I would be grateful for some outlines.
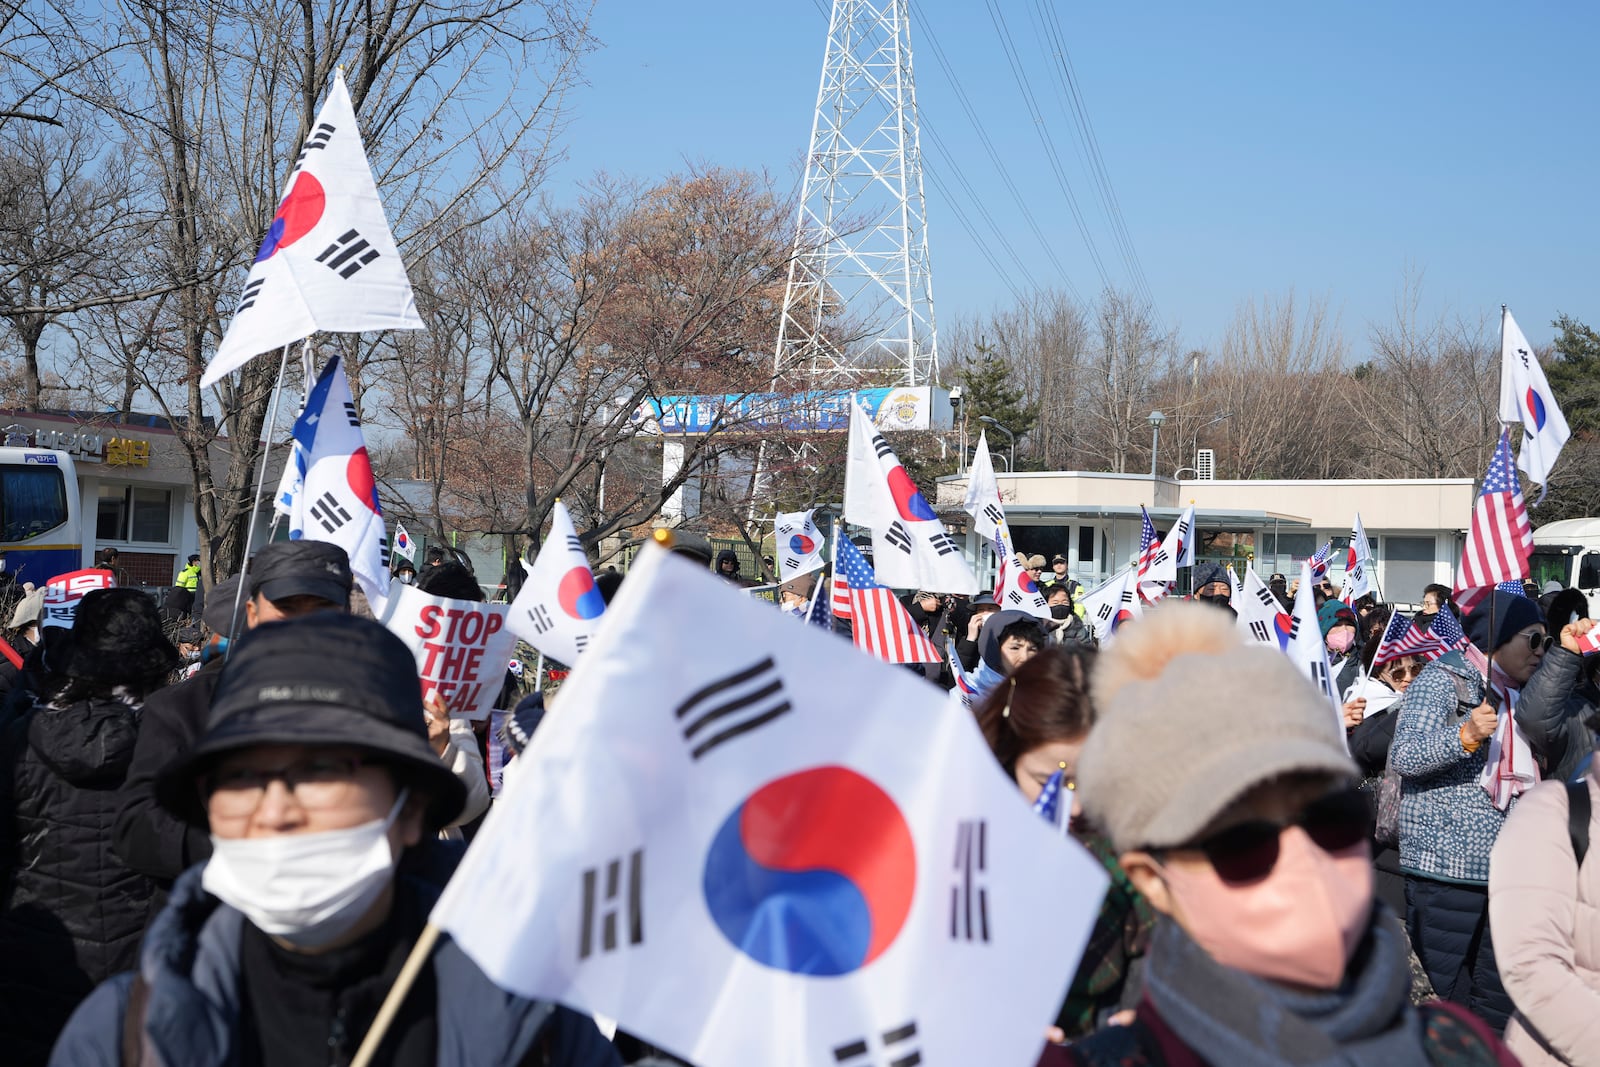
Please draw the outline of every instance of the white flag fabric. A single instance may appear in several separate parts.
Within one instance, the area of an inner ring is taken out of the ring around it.
[[[869,528],[872,536],[874,569],[877,581],[887,587],[969,595],[978,591],[978,583],[958,546],[883,437],[859,405],[852,403],[849,448],[843,509],[845,521]]]
[[[396,523],[392,544],[392,555],[398,555],[415,564],[417,548],[403,524]]]
[[[1283,651],[1330,701],[1331,713],[1339,724],[1340,739],[1345,739],[1340,700],[1335,685],[1318,619],[1312,580],[1312,564],[1307,561],[1302,563],[1301,580],[1294,600],[1289,639]]]
[[[347,551],[352,571],[377,615],[382,615],[389,591],[388,548],[379,498],[359,418],[339,356],[331,357],[307,395],[306,404],[294,426],[292,446],[284,477],[287,489],[286,508],[290,540],[315,540],[339,545]]]
[[[607,605],[596,584],[589,562],[566,505],[558,499],[552,508],[550,532],[531,566],[524,564],[528,574],[510,609],[508,625],[511,631],[547,657],[570,666],[575,665],[601,623]]]
[[[413,293],[389,226],[361,140],[342,70],[338,73],[285,185],[285,192],[257,254],[227,332],[201,378],[206,388],[256,356],[321,331],[344,332],[425,328],[416,309]]]
[[[981,432],[968,473],[968,483],[963,508],[974,520],[973,528],[984,540],[1000,543],[1003,555],[1011,555],[1014,551],[985,434]]]
[[[1104,645],[1122,625],[1143,615],[1143,607],[1137,594],[1135,565],[1131,564],[1081,598],[1085,620],[1095,631],[1097,639]]]
[[[1231,563],[1225,566],[1229,595],[1229,605],[1237,618],[1241,605],[1241,587]]]
[[[431,916],[499,987],[616,1019],[621,1027],[702,1067],[810,1067],[815,1064],[972,1063],[1025,1067],[1038,1059],[1041,1027],[1054,1016],[1076,967],[1107,883],[1099,863],[1036,817],[995,761],[960,701],[811,627],[797,627],[684,559],[651,547],[631,572],[587,656],[562,688],[559,714],[546,718]]]
[[[775,543],[779,581],[787,581],[799,575],[820,569],[825,565],[824,554],[825,539],[814,524],[814,509],[795,513],[778,513],[775,522]]]
[[[1045,594],[1026,568],[1020,556],[1013,552],[999,573],[999,583],[994,594],[996,601],[1004,609],[1021,610],[1042,619],[1052,618]]]
[[[1551,471],[1564,445],[1570,437],[1570,430],[1550,388],[1542,367],[1511,313],[1507,309],[1502,318],[1502,360],[1499,416],[1502,423],[1522,423],[1524,433],[1517,466],[1533,481],[1546,485]]]
[[[1178,567],[1193,567],[1193,547],[1194,509],[1191,505],[1182,512],[1177,522],[1168,532],[1161,544],[1145,577],[1141,582],[1141,590],[1147,600],[1154,601],[1167,594],[1176,585]]]
[[[1370,551],[1370,545],[1358,512],[1354,520],[1351,543],[1346,553],[1346,573],[1340,592],[1340,599],[1349,604],[1353,604],[1362,597],[1374,593],[1375,589],[1372,579],[1372,569],[1373,563]]]

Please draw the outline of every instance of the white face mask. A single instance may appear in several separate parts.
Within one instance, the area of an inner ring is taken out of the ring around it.
[[[358,826],[324,832],[245,839],[225,839],[212,835],[214,853],[203,871],[202,888],[238,910],[263,932],[305,949],[321,948],[340,937],[367,913],[392,878],[395,859],[387,834],[409,795],[403,788],[387,816]]]

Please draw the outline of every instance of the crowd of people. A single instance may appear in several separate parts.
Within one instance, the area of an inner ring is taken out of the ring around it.
[[[1048,601],[1048,618],[1000,608],[992,596],[909,590],[901,602],[942,658],[910,668],[951,689],[961,683],[983,738],[1023,800],[1099,859],[1110,885],[1057,1017],[1040,1020],[1041,1064],[1579,1064],[1600,1062],[1600,869],[1581,870],[1600,800],[1596,740],[1600,656],[1583,656],[1589,602],[1572,590],[1495,591],[1462,614],[1446,586],[1428,586],[1410,620],[1421,634],[1457,623],[1466,641],[1436,658],[1376,656],[1397,607],[1365,599],[1345,605],[1330,581],[1314,589],[1318,623],[1343,702],[1336,710],[1282,653],[1250,640],[1230,613],[1226,571],[1204,561],[1190,574],[1190,596],[1170,595],[1100,644],[1062,556],[1024,561]],[[0,1048],[13,1064],[349,1064],[460,855],[490,805],[488,737],[422,695],[411,650],[364,611],[342,548],[303,540],[264,546],[243,573],[196,591],[191,618],[173,619],[137,589],[104,589],[83,596],[71,628],[43,626],[43,591],[7,590],[5,639],[22,666],[0,665]],[[446,936],[387,1028],[373,1063],[598,1065],[678,1062],[621,1029],[609,1037],[586,1015],[498,990]],[[398,576],[435,596],[482,600],[476,578],[442,553]],[[504,751],[521,752],[544,714],[544,697],[506,677]],[[778,609],[809,616],[825,586],[816,572],[781,584]],[[737,558],[702,553],[701,564],[737,583]],[[1267,584],[1288,610],[1298,590],[1275,574]],[[625,576],[608,572],[597,584],[609,601]]]

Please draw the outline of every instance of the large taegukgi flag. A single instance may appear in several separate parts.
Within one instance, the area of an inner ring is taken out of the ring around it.
[[[337,76],[294,165],[276,213],[259,248],[226,335],[202,376],[201,386],[210,386],[255,356],[321,331],[342,332],[424,328],[365,154],[342,71]]]
[[[1099,863],[1034,816],[985,746],[970,712],[926,682],[760,605],[678,557],[650,547],[629,576],[593,644],[563,688],[560,712],[546,720],[431,916],[500,987],[615,1018],[625,1029],[702,1067],[879,1067],[893,1063],[1032,1065],[1081,954],[1107,882]]]
[[[597,587],[588,558],[565,503],[557,499],[552,509],[551,529],[509,611],[508,629],[541,653],[563,664],[575,664],[600,624],[606,608],[603,594]]]
[[[1549,474],[1570,435],[1569,426],[1557,403],[1538,359],[1510,312],[1505,310],[1502,317],[1502,362],[1499,416],[1502,423],[1523,425],[1523,438],[1516,465],[1532,480],[1541,484],[1540,502],[1548,488]]]

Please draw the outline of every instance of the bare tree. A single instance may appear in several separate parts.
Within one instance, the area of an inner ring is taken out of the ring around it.
[[[1144,454],[1147,419],[1156,382],[1173,348],[1173,336],[1159,332],[1149,308],[1128,295],[1110,289],[1102,294],[1096,314],[1092,341],[1085,364],[1086,390],[1079,414],[1085,431],[1084,456],[1098,467],[1118,473],[1127,473],[1130,461]]]

